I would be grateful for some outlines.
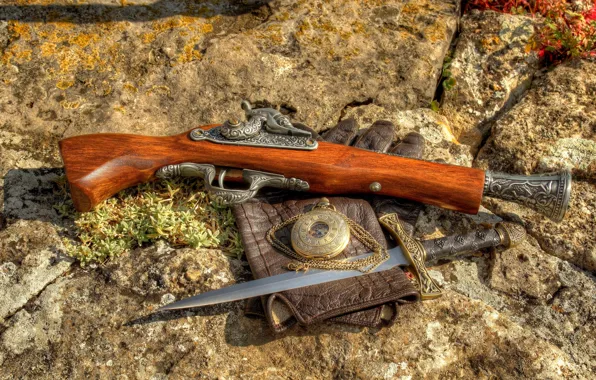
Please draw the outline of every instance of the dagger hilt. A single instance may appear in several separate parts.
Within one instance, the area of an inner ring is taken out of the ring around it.
[[[431,240],[420,241],[408,235],[396,213],[380,216],[379,221],[393,237],[400,246],[405,256],[409,261],[411,270],[418,281],[422,300],[434,299],[442,295],[441,289],[430,276],[426,268],[425,262],[454,256],[458,253],[502,245],[508,248],[516,245],[525,239],[526,233],[525,229],[520,225],[506,222],[498,223],[495,228],[479,230],[462,234],[453,235]]]
[[[497,224],[495,228],[485,229],[480,229],[462,234],[456,234],[440,238],[422,241],[421,243],[425,250],[426,254],[426,261],[434,261],[440,259],[448,259],[462,252],[475,251],[485,248],[494,247],[501,245],[507,248],[515,246],[525,239],[526,233],[525,229],[521,225],[513,223],[503,222]]]
[[[487,171],[485,173],[485,181],[483,195],[497,198],[518,203],[546,216],[556,222],[560,222],[563,218],[568,207],[571,189],[571,174],[569,170],[565,170],[557,173],[532,175],[527,176],[521,175],[512,175]]]

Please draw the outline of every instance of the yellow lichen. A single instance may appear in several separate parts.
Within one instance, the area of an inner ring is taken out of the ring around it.
[[[43,57],[49,57],[55,55],[57,46],[55,43],[48,42],[44,42],[40,47],[41,55]]]
[[[406,4],[402,7],[401,12],[402,15],[408,14],[412,14],[419,13],[420,9],[420,7],[414,2]]]
[[[200,28],[200,32],[205,33],[209,33],[213,32],[213,25],[209,23],[205,24],[201,24]]]
[[[126,111],[124,107],[120,105],[116,106],[113,107],[114,110],[123,114],[126,114]]]
[[[494,35],[496,36],[491,36],[484,38],[480,41],[481,45],[486,49],[489,49],[495,46],[500,44],[501,40],[498,36]]]
[[[32,51],[28,49],[24,50],[21,50],[16,52],[15,57],[18,61],[23,62],[30,61],[31,59]]]
[[[123,85],[123,89],[131,93],[138,93],[138,88],[136,87],[132,84],[128,82]]]
[[[28,62],[34,57],[47,76],[54,79],[56,87],[63,90],[74,86],[76,82],[69,79],[82,70],[108,74],[102,76],[106,83],[84,83],[100,96],[111,94],[116,83],[122,76],[119,71],[128,61],[128,52],[122,41],[122,32],[129,31],[129,35],[145,43],[152,43],[159,34],[174,30],[184,42],[184,46],[172,60],[172,64],[182,64],[201,59],[200,49],[197,48],[205,34],[212,33],[214,29],[213,22],[218,20],[220,16],[208,18],[195,16],[206,15],[212,12],[208,7],[187,3],[188,15],[171,17],[150,22],[134,24],[126,21],[100,22],[89,24],[79,24],[70,20],[52,21],[52,15],[48,14],[49,22],[26,22],[10,21],[8,25],[10,34],[10,44],[0,54],[0,63],[6,65],[17,65]],[[146,94],[170,95],[170,90],[161,85],[148,90]],[[139,92],[137,88],[143,80],[138,78],[135,84],[124,85],[124,90],[133,93]],[[54,3],[49,0],[17,0],[19,4],[39,4]],[[62,106],[72,108],[76,102],[65,102]],[[69,0],[68,3],[79,4],[83,0]],[[126,0],[122,0],[120,4],[127,6]]]
[[[365,24],[359,21],[356,21],[351,24],[353,33],[360,34],[365,34],[366,32],[366,28]]]
[[[72,87],[74,83],[74,80],[59,80],[61,81],[57,82],[56,87],[62,90],[66,90],[68,88]]]
[[[183,53],[177,57],[177,63],[187,63],[192,61],[201,59],[202,56],[199,51],[195,49],[196,44],[200,41],[201,37],[195,37],[186,43],[183,49]]]
[[[30,26],[24,23],[19,22],[15,21],[11,21],[9,24],[8,28],[11,33],[12,33],[14,37],[18,38],[22,38],[26,40],[30,40],[31,36],[31,30]]]
[[[69,38],[69,43],[75,45],[79,46],[81,48],[85,48],[85,47],[89,46],[89,44],[98,42],[100,40],[100,36],[96,34],[86,33],[81,33],[76,35]]]
[[[61,106],[65,109],[75,109],[79,107],[80,106],[80,102],[78,101],[72,101],[62,100],[60,103]]]
[[[0,59],[0,62],[4,65],[15,63],[22,63],[30,61],[32,56],[32,51],[23,47],[14,44],[5,50]]]
[[[161,95],[165,95],[170,96],[171,92],[170,88],[164,85],[153,85],[150,89],[146,91],[146,94],[149,95],[156,94]]]

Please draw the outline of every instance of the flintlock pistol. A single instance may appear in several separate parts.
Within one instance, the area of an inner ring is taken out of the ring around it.
[[[61,140],[59,144],[74,205],[78,211],[89,211],[100,202],[126,188],[157,178],[168,178],[176,176],[199,177],[205,179],[205,187],[222,203],[230,204],[243,202],[254,196],[259,189],[266,186],[297,191],[307,191],[323,194],[375,194],[407,199],[470,214],[477,214],[483,196],[494,197],[524,205],[558,222],[562,220],[568,207],[571,185],[571,173],[567,170],[556,173],[525,176],[497,173],[471,168],[400,157],[316,140],[310,132],[294,127],[287,117],[272,108],[253,108],[245,100],[242,105],[246,115],[246,121],[231,119],[224,123],[198,127],[178,135],[160,137],[110,133],[75,136]],[[224,188],[224,179],[233,182],[248,182],[248,189],[236,189]],[[211,184],[218,176],[218,185]]]

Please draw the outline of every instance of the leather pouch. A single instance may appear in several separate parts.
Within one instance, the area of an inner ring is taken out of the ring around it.
[[[364,326],[379,327],[393,323],[397,315],[397,310],[399,302],[413,302],[418,300],[418,291],[400,268],[390,270],[324,284],[306,287],[265,296],[261,300],[265,317],[275,331],[282,331],[296,323],[307,325],[331,318],[335,320]],[[247,258],[255,279],[285,273],[287,264],[293,260],[274,249],[266,240],[266,235],[270,228],[296,215],[308,212],[318,202],[319,198],[303,200],[289,200],[281,203],[249,202],[236,207],[234,212],[242,236]],[[360,199],[338,198],[328,198],[337,210],[362,226],[381,244],[386,247],[386,241],[373,209],[368,202]],[[353,236],[348,246],[337,258],[345,258],[367,253],[368,249]],[[290,245],[290,226],[278,232],[278,237],[285,245]],[[248,313],[259,315],[261,311],[256,304],[249,303]]]

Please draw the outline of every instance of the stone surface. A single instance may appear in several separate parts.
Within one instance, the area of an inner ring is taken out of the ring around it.
[[[407,305],[401,308],[400,323],[384,330],[358,329],[341,325],[322,324],[308,329],[297,328],[279,336],[269,332],[265,321],[244,318],[240,302],[195,310],[150,314],[161,303],[164,295],[169,295],[168,301],[236,281],[246,274],[245,267],[231,263],[218,251],[173,250],[163,247],[138,250],[121,258],[121,262],[61,279],[46,289],[29,309],[20,310],[8,323],[1,340],[4,362],[0,371],[1,376],[48,378],[57,375],[78,378],[93,374],[102,377],[121,375],[144,378],[175,377],[191,377],[208,373],[211,378],[236,377],[260,378],[264,376],[295,377],[363,377],[386,378],[405,376],[451,377],[482,372],[501,377],[512,373],[526,377],[551,377],[579,375],[583,372],[569,353],[519,325],[506,315],[481,302],[448,290],[443,298],[428,303]],[[188,263],[195,267],[211,268],[219,273],[208,283],[179,282]]]
[[[530,86],[534,73],[538,68],[537,54],[528,51],[528,46],[539,19],[530,17],[504,14],[490,11],[482,12],[475,10],[461,18],[461,32],[451,61],[447,63],[445,69],[456,82],[454,88],[444,92],[442,102],[442,111],[451,121],[456,138],[463,143],[470,145],[476,150],[490,131],[490,122],[514,105]]]
[[[31,221],[20,220],[0,232],[0,293],[0,324],[12,315],[57,278],[66,272],[70,267],[72,259],[65,257],[61,241],[54,228],[48,223],[37,221]]]
[[[561,284],[558,280],[557,260],[553,257],[543,254],[536,246],[539,245],[534,241],[534,246],[527,241],[523,241],[519,246],[507,250],[497,255],[494,263],[491,268],[490,283],[490,287],[497,290],[508,294],[514,297],[525,297],[531,302],[540,302],[545,303],[552,298],[553,294],[560,289]],[[533,240],[531,237],[527,240]]]
[[[596,370],[596,280],[588,271],[595,271],[596,192],[594,187],[595,97],[594,62],[569,63],[551,71],[539,71],[526,94],[533,58],[522,51],[533,23],[525,17],[478,13],[466,16],[450,70],[459,77],[455,92],[446,93],[442,115],[425,108],[432,101],[446,53],[459,21],[459,1],[240,1],[140,0],[132,3],[103,0],[85,2],[30,0],[0,5],[0,47],[0,323],[0,379],[25,378],[319,378],[591,378]],[[80,268],[62,255],[61,236],[69,233],[72,220],[59,212],[64,201],[57,140],[82,133],[113,132],[171,134],[240,114],[240,99],[274,106],[321,132],[343,118],[356,117],[362,128],[381,118],[396,123],[396,140],[415,130],[427,138],[426,159],[520,173],[572,167],[575,178],[569,215],[560,225],[510,203],[487,199],[476,217],[426,206],[416,226],[416,237],[431,238],[465,231],[507,220],[522,222],[532,236],[516,249],[474,252],[449,263],[435,263],[429,272],[446,290],[441,299],[402,306],[397,324],[382,331],[327,323],[274,335],[263,320],[245,318],[241,302],[167,313],[153,313],[159,307],[187,296],[251,279],[247,264],[212,250],[175,249],[162,244],[138,249],[112,262]],[[474,154],[479,141],[467,138],[492,133],[476,160]]]
[[[565,168],[572,170],[573,181],[570,206],[567,216],[562,223],[556,224],[526,209],[510,203],[494,200],[487,201],[491,209],[512,219],[523,221],[530,234],[535,237],[545,252],[563,258],[591,271],[596,270],[596,189],[594,183],[596,172],[592,152],[596,138],[596,79],[593,74],[596,70],[596,62],[580,61],[561,65],[535,81],[526,96],[506,114],[495,122],[491,136],[474,162],[480,168],[513,173],[551,172]]]
[[[524,172],[528,173],[535,170],[552,171],[564,168],[572,169],[572,174],[579,180],[590,181],[596,178],[592,154],[596,137],[596,78],[593,74],[596,70],[596,62],[576,61],[559,66],[535,80],[529,92],[512,110],[495,122],[491,136],[479,154],[477,161],[479,165],[496,170],[519,173]]]
[[[444,55],[456,30],[460,1],[349,1],[293,1],[205,2],[162,0],[153,5],[148,1],[121,8],[108,1],[102,6],[87,4],[69,8],[56,7],[54,15],[45,23],[28,23],[17,20],[44,19],[43,7],[2,7],[0,12],[8,21],[8,44],[2,57],[5,81],[0,90],[4,116],[2,129],[22,135],[25,130],[35,139],[46,138],[55,157],[55,138],[85,133],[122,131],[149,134],[169,134],[189,129],[192,125],[222,122],[232,114],[241,114],[240,101],[246,99],[282,107],[298,119],[319,130],[337,121],[342,110],[348,104],[371,101],[393,109],[407,109],[428,105],[433,97]],[[59,1],[44,1],[40,4],[65,4]]]

